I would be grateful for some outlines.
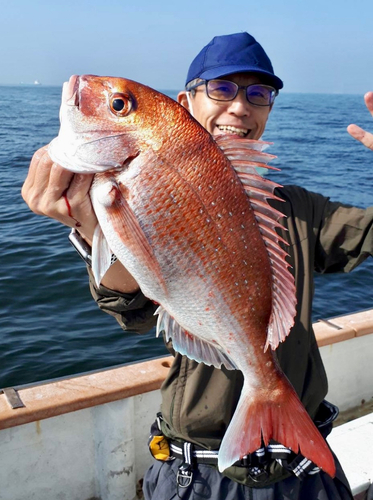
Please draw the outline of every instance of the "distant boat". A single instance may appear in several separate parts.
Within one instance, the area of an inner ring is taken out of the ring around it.
[[[41,83],[37,80],[35,80],[34,83],[34,85],[41,85]]]

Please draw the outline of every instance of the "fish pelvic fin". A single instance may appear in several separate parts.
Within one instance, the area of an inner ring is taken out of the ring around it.
[[[176,351],[199,363],[203,363],[209,366],[220,368],[224,365],[228,369],[232,370],[238,368],[226,353],[222,350],[218,344],[214,344],[192,334],[183,329],[179,324],[161,305],[155,312],[158,316],[156,332],[157,338],[164,330],[167,343],[171,338],[173,347]]]
[[[244,385],[238,405],[222,441],[218,458],[218,467],[221,472],[245,456],[259,449],[264,444],[266,447],[271,439],[300,454],[334,478],[336,470],[333,456],[325,440],[320,433],[300,401],[296,393],[287,380],[282,379],[284,386],[275,391],[275,397],[260,391],[255,391],[255,396],[251,390]]]
[[[99,286],[102,279],[105,274],[109,268],[111,264],[111,257],[112,253],[110,249],[106,239],[100,227],[97,223],[94,233],[92,244],[92,270],[95,280],[97,286]]]
[[[232,135],[222,135],[215,138],[217,143],[230,161],[238,176],[248,196],[260,231],[266,246],[271,265],[272,279],[272,310],[267,332],[265,351],[269,346],[274,350],[278,347],[279,343],[284,341],[294,323],[294,318],[296,314],[296,294],[294,278],[289,269],[289,265],[286,260],[287,254],[279,244],[289,245],[275,230],[284,227],[278,222],[284,215],[269,204],[268,200],[284,201],[274,194],[274,190],[282,186],[259,175],[257,168],[274,169],[266,163],[276,157],[262,152],[270,143],[240,138]]]

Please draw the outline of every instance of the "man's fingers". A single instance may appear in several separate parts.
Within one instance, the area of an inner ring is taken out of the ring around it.
[[[372,115],[373,117],[373,92],[369,92],[365,94],[364,98],[366,105],[368,109]]]
[[[59,200],[69,187],[74,177],[74,173],[66,169],[55,163],[54,162],[50,168],[50,173],[48,186],[47,191],[47,195],[52,202]]]
[[[27,177],[23,185],[21,193],[25,201],[35,213],[42,214],[38,203],[44,194],[49,182],[50,170],[52,163],[47,152],[46,148],[40,148],[34,155],[31,161]]]
[[[22,190],[22,196],[24,193],[24,191],[28,191],[32,186],[33,185],[35,180],[35,176],[37,172],[38,166],[41,160],[46,153],[47,155],[47,146],[45,146],[36,151],[33,156],[30,163],[28,174],[25,180]]]
[[[348,133],[354,138],[357,140],[361,141],[363,139],[365,132],[363,129],[358,126],[354,124],[352,124],[347,127],[347,129]]]
[[[349,134],[368,148],[373,150],[373,134],[366,131],[360,127],[354,124],[348,126],[347,130]]]
[[[360,142],[369,149],[373,150],[373,134],[364,130],[360,127],[354,124],[350,124],[347,128],[348,133],[354,138]],[[367,108],[373,117],[373,92],[367,92],[364,97],[365,105],[366,103]]]
[[[95,174],[75,174],[66,193],[66,197],[70,208],[69,214],[75,221],[79,223],[79,231],[87,241],[92,241],[95,228],[97,224],[97,219],[93,209],[89,193],[94,175]]]
[[[75,174],[70,184],[68,191],[69,198],[75,198],[82,199],[86,197],[89,193],[93,178],[95,174]]]
[[[34,154],[31,161],[31,164],[37,164],[43,156],[47,153],[48,153],[48,145],[45,145],[37,150]]]

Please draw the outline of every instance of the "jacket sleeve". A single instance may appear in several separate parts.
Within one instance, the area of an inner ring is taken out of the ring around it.
[[[373,207],[362,209],[346,205],[336,202],[332,202],[323,197],[323,208],[319,228],[318,239],[316,249],[315,270],[322,273],[343,272],[348,272],[355,268],[368,257],[373,255]]]
[[[141,291],[134,294],[123,294],[109,289],[103,286],[97,287],[92,274],[88,269],[90,288],[91,294],[101,310],[115,317],[122,328],[126,331],[138,333],[145,333],[155,326],[156,322],[156,317],[154,313],[158,306],[144,296]]]

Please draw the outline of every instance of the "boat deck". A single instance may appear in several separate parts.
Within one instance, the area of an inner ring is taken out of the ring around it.
[[[373,477],[373,412],[364,416],[336,427],[328,438],[328,442],[338,457],[349,481],[355,500],[362,500],[366,498],[368,490],[372,487]],[[370,493],[373,495],[373,488]]]

